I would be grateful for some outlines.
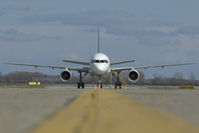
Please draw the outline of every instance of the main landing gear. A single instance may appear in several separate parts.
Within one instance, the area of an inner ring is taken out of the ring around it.
[[[80,88],[84,89],[84,83],[82,81],[82,72],[78,72],[80,73],[79,81],[77,85],[77,88],[80,89]]]
[[[119,74],[121,72],[116,72],[118,73],[114,76],[116,76],[115,89],[119,88],[119,89],[123,88],[121,87],[122,85],[121,81],[120,83]]]

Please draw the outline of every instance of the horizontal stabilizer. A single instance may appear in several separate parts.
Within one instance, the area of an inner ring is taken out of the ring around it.
[[[63,62],[66,62],[76,64],[87,65],[91,64],[88,62],[83,62],[79,61],[67,60],[63,60]]]
[[[110,63],[110,65],[115,65],[128,63],[135,62],[135,60],[127,60],[125,61],[118,62]]]

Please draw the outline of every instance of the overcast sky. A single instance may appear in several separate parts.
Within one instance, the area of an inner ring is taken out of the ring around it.
[[[193,71],[198,79],[199,77],[198,65],[199,59],[199,15],[198,0],[110,0],[75,0],[71,1],[65,0],[31,0],[33,1],[25,0],[0,0],[0,72],[5,74],[12,71],[38,71],[50,74],[58,74],[61,70],[37,69],[23,67],[2,65],[3,62],[26,63],[41,64],[48,65],[69,66],[70,64],[63,63],[61,59],[70,59],[84,61],[88,61],[93,54],[97,51],[97,25],[100,23],[101,51],[109,56],[111,61],[118,61],[128,59],[135,59],[136,63],[129,64],[128,66],[139,65],[150,65],[176,63],[194,62],[198,64],[191,66],[187,66],[159,69],[144,70],[143,72],[150,78],[155,74],[163,74],[172,77],[174,72],[183,72],[186,77]]]

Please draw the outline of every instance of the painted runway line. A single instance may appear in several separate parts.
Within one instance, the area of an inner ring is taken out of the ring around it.
[[[38,128],[33,131],[33,133],[197,133],[199,132],[198,128],[173,115],[163,111],[157,108],[152,107],[141,104],[139,101],[129,98],[123,94],[117,93],[111,90],[95,89],[97,90],[88,90],[82,93],[73,103],[59,111],[50,119],[41,124]]]

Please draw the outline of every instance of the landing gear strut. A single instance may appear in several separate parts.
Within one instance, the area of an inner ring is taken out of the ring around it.
[[[79,81],[77,85],[78,90],[80,88],[84,89],[84,83],[82,81],[82,72],[78,72],[80,73]]]
[[[97,88],[103,88],[101,80],[101,76],[99,76],[99,81],[97,85]]]
[[[119,74],[121,72],[117,72],[116,78],[117,80],[115,83],[115,88],[116,90],[118,86],[119,89],[123,88],[121,87],[122,85],[121,81],[120,83]]]

